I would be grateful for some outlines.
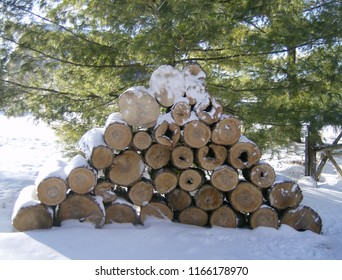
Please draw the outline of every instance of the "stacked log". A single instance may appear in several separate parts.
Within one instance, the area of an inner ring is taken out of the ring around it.
[[[91,129],[82,136],[79,142],[78,155],[69,162],[58,164],[47,172],[41,172],[36,181],[36,190],[40,209],[28,213],[46,212],[45,208],[55,207],[53,219],[59,224],[68,219],[91,222],[98,228],[111,223],[121,223],[144,224],[149,218],[166,219],[184,224],[203,226],[217,226],[230,228],[245,227],[255,228],[261,226],[277,228],[282,224],[286,224],[298,230],[311,230],[318,233],[322,230],[322,222],[317,213],[309,207],[301,205],[302,193],[297,184],[291,180],[277,176],[272,166],[261,160],[261,152],[257,145],[241,133],[241,123],[236,117],[225,114],[219,100],[213,97],[207,92],[204,79],[206,75],[198,64],[186,65],[182,72],[171,66],[161,66],[151,76],[149,87],[133,87],[123,92],[118,99],[119,111],[109,115],[103,127]],[[18,230],[26,230],[25,222],[20,222],[19,214],[14,216],[13,223]],[[51,225],[47,221],[44,227]]]

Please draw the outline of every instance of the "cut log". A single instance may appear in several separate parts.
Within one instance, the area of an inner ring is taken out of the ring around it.
[[[219,190],[215,188],[211,185],[207,183],[202,186],[199,189],[196,193],[194,199],[195,199],[195,203],[197,207],[205,211],[209,211],[214,210],[220,207],[223,203],[223,195]]]
[[[248,219],[250,227],[253,229],[260,226],[265,227],[271,227],[277,229],[278,229],[279,225],[279,219],[277,211],[273,208],[266,205],[262,205],[261,207],[254,212],[249,215]]]
[[[220,117],[221,117],[223,112],[223,108],[219,102],[213,97],[210,97],[208,94],[207,98],[201,99],[203,100],[195,105],[194,110],[199,119],[208,125],[211,125],[219,121]]]
[[[179,188],[176,188],[166,195],[166,199],[170,207],[175,211],[179,211],[183,210],[191,205],[192,201],[192,199],[191,195],[187,192]]]
[[[209,171],[213,170],[224,163],[227,157],[227,151],[225,147],[220,145],[213,144],[209,144],[198,149],[196,153],[196,161],[200,167],[204,169]]]
[[[184,126],[183,135],[183,140],[185,144],[193,148],[200,148],[206,145],[209,141],[211,137],[211,131],[209,127],[204,123],[202,121],[196,120],[191,120]]]
[[[128,145],[129,147],[132,140],[133,134],[132,129],[123,119],[121,114],[119,113],[112,113],[108,118],[105,125],[104,138],[105,142],[112,148],[116,150],[122,150],[128,147]]]
[[[197,207],[191,206],[192,207],[187,208],[180,212],[180,214],[178,216],[178,221],[183,224],[186,224],[199,226],[203,226],[207,225],[208,221],[208,216],[207,212]]]
[[[280,177],[277,177],[276,181],[271,187],[267,189],[266,196],[268,201],[271,206],[278,210],[284,210],[290,207],[294,208],[298,206],[302,201],[303,197],[302,192],[298,184],[289,179],[284,178]]]
[[[114,157],[113,163],[109,170],[107,175],[110,180],[115,184],[124,186],[128,186],[132,185],[138,181],[141,177],[143,173],[145,166],[143,161],[141,157],[137,152],[131,150],[127,150]]]
[[[103,201],[103,203],[109,203],[115,201],[117,197],[113,190],[115,185],[111,182],[105,179],[98,179],[97,183],[94,188],[94,194],[97,196],[101,196]]]
[[[166,219],[172,221],[174,216],[172,209],[168,206],[166,201],[165,198],[160,195],[156,194],[155,193],[150,203],[146,205],[141,207],[140,216],[140,220],[143,225],[148,217],[152,217],[160,219]]]
[[[227,116],[228,115],[223,115],[220,119],[214,126],[212,130],[211,141],[216,144],[225,146],[228,145],[232,145],[236,143],[240,139],[241,133],[241,125],[239,120],[233,117]]]
[[[36,186],[32,185],[23,188],[20,192],[18,197],[15,203],[12,215],[12,224],[15,229],[20,232],[39,229],[47,229],[53,227],[53,212],[52,208],[45,205],[40,202],[37,196],[36,191]]]
[[[194,161],[194,157],[193,152],[189,147],[185,146],[178,146],[172,151],[171,158],[172,165],[179,169],[186,169],[190,167],[193,163]]]
[[[239,175],[237,171],[233,168],[227,165],[222,165],[218,167],[212,172],[212,173],[210,177],[210,181],[212,185],[221,191],[225,192],[233,190],[237,185],[239,182]]]
[[[202,68],[197,64],[190,64],[186,66],[185,66],[183,70],[182,71],[184,76],[186,87],[186,96],[188,99],[190,103],[190,105],[194,105],[202,99],[203,99],[206,94],[206,90],[205,81],[206,75]]]
[[[160,194],[164,194],[168,193],[173,190],[177,186],[178,182],[178,179],[179,175],[177,170],[169,168],[163,168],[158,170],[154,170],[151,175],[152,175],[153,183],[155,190]]]
[[[132,187],[129,188],[128,193],[129,198],[135,205],[142,206],[146,205],[151,201],[153,194],[153,185],[151,180],[146,178],[142,178],[139,182],[135,183]]]
[[[181,135],[181,131],[178,125],[173,122],[169,122],[172,120],[161,120],[161,122],[159,122],[159,118],[157,124],[155,127],[153,131],[153,137],[157,143],[161,144],[170,148],[171,149],[175,148],[179,141]],[[167,114],[163,115],[162,119],[165,119],[165,116],[169,116]]]
[[[261,153],[259,149],[255,143],[249,140],[244,136],[241,136],[238,142],[230,147],[228,150],[228,153],[227,160],[234,168],[239,169],[249,168],[250,167],[257,163],[260,159],[261,155]]]
[[[127,124],[134,127],[148,128],[154,126],[160,114],[160,106],[152,94],[148,90],[143,87],[133,87],[135,88],[130,88],[124,92],[119,96],[118,103],[122,115]]]
[[[245,223],[244,215],[236,211],[227,205],[222,205],[222,206],[212,212],[210,216],[209,222],[211,226],[216,226],[230,228],[242,227]]]
[[[263,189],[270,187],[274,182],[276,177],[276,176],[275,172],[273,168],[270,164],[263,162],[259,162],[252,166],[253,167],[243,169],[242,172],[245,179],[257,186]]]
[[[307,206],[299,205],[301,206],[299,206],[295,208],[291,208],[287,210],[281,219],[281,224],[286,224],[290,226],[298,231],[302,231],[309,230],[314,232],[318,234],[320,234],[322,230],[322,220],[318,213],[311,208]]]
[[[105,222],[106,224],[117,223],[127,223],[136,224],[138,220],[137,219],[137,214],[135,210],[133,205],[124,199],[122,198],[118,198],[117,200],[110,205],[106,207]]]
[[[171,109],[171,115],[175,123],[176,124],[181,127],[182,126],[188,121],[191,115],[191,107],[187,98],[180,98],[175,101],[175,103]]]
[[[143,151],[147,149],[151,146],[152,142],[152,138],[150,134],[146,131],[136,131],[138,132],[134,133],[132,143],[133,148],[139,151]]]
[[[243,181],[239,183],[235,189],[228,193],[228,198],[231,206],[237,211],[246,214],[256,211],[262,205],[263,201],[263,197],[262,193],[257,187],[252,184],[251,183]]]
[[[66,220],[78,220],[82,222],[86,221],[94,224],[97,229],[103,227],[105,220],[105,211],[103,205],[102,199],[99,199],[99,197],[94,197],[89,195],[71,194],[57,207],[57,213],[56,217],[58,222],[62,222]]]
[[[144,156],[145,161],[147,165],[154,169],[158,169],[163,167],[167,165],[170,159],[171,155],[171,151],[166,146],[156,143],[157,144],[152,144],[152,145],[146,152]]]
[[[88,161],[89,161],[90,165],[98,170],[104,169],[108,167],[112,164],[113,158],[114,157],[113,150],[108,146],[104,140],[104,128],[93,128],[85,133],[81,138],[78,144],[80,151],[83,152]]]
[[[205,176],[204,172],[200,169],[196,168],[192,168],[182,171],[179,177],[179,181],[178,183],[181,188],[186,191],[191,192],[196,190],[201,186],[202,186],[205,181]]]
[[[65,172],[67,176],[67,182],[71,190],[79,194],[85,194],[89,192],[93,189],[97,182],[97,173],[94,168],[92,168],[84,157],[80,155],[76,155],[67,165],[65,168]]]
[[[175,68],[169,65],[162,65],[152,73],[149,83],[150,88],[159,104],[165,107],[170,107],[174,104],[175,100],[179,98],[184,96],[185,92],[185,82],[183,74]]]
[[[35,184],[37,187],[37,191],[38,199],[44,204],[51,206],[57,205],[63,201],[66,197],[67,188],[68,188],[66,181],[67,177],[64,169],[67,164],[63,161],[58,160],[47,164],[42,167],[39,171],[37,178],[36,176]]]

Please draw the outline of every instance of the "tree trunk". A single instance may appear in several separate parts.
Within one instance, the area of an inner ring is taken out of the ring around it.
[[[198,149],[196,153],[196,159],[199,166],[204,169],[209,171],[213,170],[224,163],[227,157],[227,151],[225,147],[223,146],[218,145],[214,144],[209,144]]]
[[[61,223],[66,220],[75,219],[81,222],[86,221],[94,224],[96,228],[100,228],[104,226],[105,216],[102,200],[99,200],[89,195],[71,194],[60,204],[58,205],[57,210],[57,221]]]
[[[152,199],[150,203],[146,205],[141,207],[140,216],[140,220],[143,225],[148,217],[152,217],[160,219],[167,219],[171,221],[173,220],[173,212],[167,204],[165,198],[160,195],[156,194],[155,194]]]
[[[76,155],[68,164],[65,168],[65,173],[66,171],[68,185],[73,192],[80,194],[85,194],[91,191],[97,182],[97,172],[89,165],[87,161],[84,157],[80,155]]]
[[[315,211],[311,208],[307,206],[299,206],[295,208],[291,208],[287,210],[281,219],[281,224],[286,224],[299,231],[311,230],[312,231],[318,234],[320,234],[322,230],[322,222],[321,218],[316,211]]]
[[[181,131],[179,127],[179,126],[172,122],[171,123],[167,121],[162,121],[161,123],[156,125],[153,131],[153,135],[156,142],[165,146],[171,149],[174,149],[178,143],[179,140],[181,135]]]
[[[101,196],[103,201],[103,203],[110,203],[116,200],[117,197],[113,190],[114,188],[114,184],[111,182],[107,180],[103,179],[98,179],[98,181],[94,188],[94,194],[97,196]]]
[[[215,98],[208,95],[208,97],[203,99],[201,102],[196,104],[194,108],[194,110],[199,119],[208,125],[211,125],[219,121],[220,118],[223,112],[223,108],[219,102],[217,102]]]
[[[230,228],[234,228],[243,226],[245,223],[244,215],[238,212],[237,212],[229,206],[227,205],[222,205],[222,206],[212,212],[210,216],[209,222],[211,226],[216,226]]]
[[[66,163],[62,161],[57,161],[48,164],[42,167],[39,171],[39,173],[35,181],[35,185],[37,186],[37,191],[38,199],[44,204],[49,206],[53,206],[57,205],[63,201],[66,197],[67,188],[68,188],[66,181],[67,177],[64,170]]]
[[[172,165],[179,169],[186,169],[190,167],[193,164],[194,158],[193,152],[189,147],[185,146],[178,146],[173,150],[171,156]]]
[[[106,207],[106,211],[105,222],[106,224],[115,223],[127,223],[136,224],[138,220],[137,219],[137,214],[135,210],[133,205],[124,199],[120,197],[114,202],[110,205]]]
[[[128,196],[131,201],[136,205],[141,206],[147,205],[151,200],[153,195],[153,186],[152,181],[146,178],[142,178],[139,182],[135,183],[132,187],[129,188],[128,192]]]
[[[274,208],[278,210],[284,210],[290,207],[298,207],[301,202],[303,198],[302,192],[298,184],[288,179],[280,178],[276,178],[276,181],[271,187],[267,189],[267,199],[270,205]]]
[[[122,150],[130,146],[132,139],[133,135],[132,128],[122,119],[122,115],[119,113],[112,113],[108,118],[105,125],[104,138],[105,142],[112,148],[116,150]]]
[[[245,214],[251,213],[255,211],[262,205],[263,201],[263,196],[261,192],[257,187],[252,184],[251,183],[242,181],[238,184],[236,188],[229,193],[228,194],[228,198],[231,205],[235,210]]]
[[[194,197],[196,206],[201,209],[205,211],[209,211],[214,210],[220,207],[223,203],[223,195],[220,191],[209,184],[205,184],[199,188]]]
[[[239,120],[235,118],[225,115],[220,118],[220,119],[214,126],[212,130],[212,134],[211,139],[212,142],[218,145],[225,145],[223,146],[231,145],[235,144],[240,139],[241,133],[241,125]]]
[[[15,229],[20,232],[39,229],[47,229],[53,227],[53,210],[49,207],[41,203],[38,199],[36,192],[36,186],[32,185],[23,188],[20,192],[18,197],[15,203],[12,215],[12,224]]]
[[[207,225],[208,221],[208,216],[207,212],[197,207],[192,206],[190,207],[189,207],[180,212],[180,214],[178,216],[178,221],[183,224],[187,224],[199,226],[203,226]]]
[[[152,145],[146,152],[144,156],[145,161],[147,165],[154,169],[158,169],[163,167],[167,165],[169,161],[171,156],[171,152],[166,146],[159,144],[155,143],[157,144],[152,144]]]
[[[249,168],[246,168],[242,170],[244,178],[255,185],[263,189],[270,187],[274,182],[276,177],[276,176],[275,172],[273,168],[270,164],[263,162],[259,162]]]
[[[170,207],[175,211],[181,211],[190,206],[192,202],[192,198],[189,192],[183,190],[179,188],[176,188],[166,195],[166,199]]]
[[[135,127],[147,128],[152,127],[155,125],[160,114],[160,107],[158,103],[148,90],[142,87],[137,87],[135,88],[131,88],[127,90],[121,94],[118,100],[118,104],[120,108],[120,111],[124,119],[128,125]]]
[[[112,164],[113,158],[114,157],[113,150],[108,146],[104,140],[104,129],[100,128],[93,128],[84,134],[81,138],[78,145],[81,151],[82,151],[92,167],[96,168],[98,170],[104,169],[108,167]]]
[[[191,114],[191,107],[187,98],[180,98],[182,99],[178,99],[171,109],[171,115],[175,123],[176,124],[180,127],[184,125],[189,119]]]
[[[115,184],[124,186],[128,186],[132,185],[138,181],[141,177],[143,173],[145,166],[143,161],[141,157],[137,152],[131,150],[127,150],[118,155],[114,157],[113,163],[109,170],[107,175],[110,180]]]
[[[151,146],[152,142],[152,138],[150,134],[146,131],[141,131],[143,130],[135,132],[133,137],[132,144],[133,148],[139,151],[143,151],[148,149]]]
[[[234,189],[237,185],[239,182],[239,175],[237,171],[233,168],[227,165],[223,165],[216,168],[211,175],[210,180],[211,184],[218,189],[224,192],[230,191]]]
[[[205,181],[205,176],[204,172],[200,169],[196,168],[192,168],[182,171],[179,177],[179,181],[178,183],[181,188],[186,191],[191,192],[197,190]]]
[[[206,145],[209,141],[211,137],[211,131],[209,127],[204,123],[198,120],[191,120],[191,121],[187,123],[184,127],[183,134],[183,140],[186,144],[187,145],[193,148],[200,148]]]
[[[261,153],[259,149],[256,145],[256,144],[249,140],[244,136],[242,136],[237,143],[231,146],[228,150],[228,155],[227,160],[234,168],[239,169],[249,168],[250,167],[257,163],[260,159],[261,155]]]
[[[279,219],[277,211],[271,207],[264,205],[261,206],[261,207],[249,215],[248,220],[249,220],[249,224],[251,227],[253,229],[260,226],[267,227],[271,227],[277,229],[278,229],[279,225]]]
[[[160,194],[164,194],[168,193],[177,187],[179,174],[178,173],[175,169],[165,168],[163,168],[158,170],[154,170],[151,175],[152,175],[153,183],[155,190]]]

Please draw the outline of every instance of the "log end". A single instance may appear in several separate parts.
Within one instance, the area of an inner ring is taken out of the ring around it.
[[[141,206],[140,219],[141,223],[144,224],[147,218],[150,217],[154,217],[160,219],[166,219],[172,221],[173,219],[173,212],[165,203],[159,202],[152,202],[148,204],[142,207]]]
[[[66,197],[67,185],[65,181],[59,178],[55,177],[51,177],[42,181],[37,187],[37,194],[38,198],[42,203],[50,206],[54,206],[60,204]]]
[[[195,207],[190,207],[180,212],[180,213],[178,217],[179,222],[183,224],[186,224],[200,226],[206,226],[208,222],[208,216],[207,212],[199,208]]]

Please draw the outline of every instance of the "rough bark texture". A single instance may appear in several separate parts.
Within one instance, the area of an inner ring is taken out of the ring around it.
[[[222,165],[214,170],[211,175],[210,180],[211,184],[218,189],[222,191],[227,192],[232,190],[236,187],[239,182],[239,175],[237,171],[233,168],[227,165]]]

